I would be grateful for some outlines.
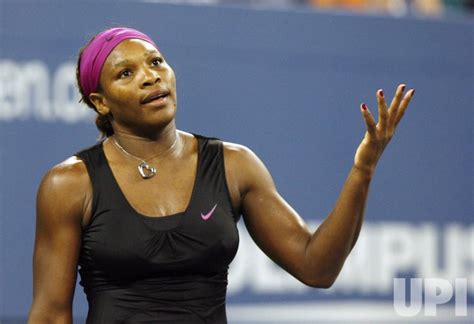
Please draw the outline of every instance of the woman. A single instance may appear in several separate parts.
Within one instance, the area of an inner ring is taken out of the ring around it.
[[[159,323],[226,323],[225,300],[228,266],[236,253],[238,242],[236,223],[242,214],[248,230],[259,247],[280,266],[302,282],[312,287],[327,288],[333,284],[356,241],[363,221],[363,215],[369,187],[377,162],[399,123],[414,93],[413,89],[404,93],[405,85],[399,85],[388,110],[382,89],[377,92],[379,119],[377,124],[364,103],[360,109],[368,129],[355,155],[354,163],[332,212],[315,232],[310,231],[301,218],[278,193],[267,169],[255,154],[244,146],[177,130],[175,120],[177,100],[175,75],[156,45],[147,35],[129,28],[111,28],[97,35],[81,52],[78,63],[78,83],[85,103],[98,113],[96,123],[105,139],[55,166],[45,175],[39,187],[37,201],[37,227],[34,257],[34,295],[28,323],[72,323],[72,302],[78,264],[81,281],[89,302],[88,323]]]

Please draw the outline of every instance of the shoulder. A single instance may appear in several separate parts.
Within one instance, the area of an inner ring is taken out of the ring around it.
[[[45,174],[42,181],[42,184],[48,184],[60,189],[68,189],[68,187],[76,188],[76,190],[85,190],[92,187],[87,168],[85,163],[80,156],[96,156],[96,152],[100,149],[103,143],[98,143],[83,149],[59,163],[55,165],[49,170]],[[90,155],[93,151],[94,153]]]
[[[253,150],[246,146],[241,144],[225,141],[219,138],[202,135],[193,133],[190,133],[180,130],[179,131],[182,135],[189,139],[194,137],[198,137],[203,138],[209,140],[215,140],[219,142],[222,142],[226,169],[233,169],[238,166],[242,171],[260,169],[264,168],[266,170],[265,166],[261,160]]]
[[[234,164],[244,168],[249,167],[251,168],[255,166],[255,164],[261,163],[260,159],[254,151],[247,146],[235,143],[222,141],[225,160],[226,162]]]
[[[229,142],[222,141],[224,150],[224,152],[226,155],[235,159],[244,159],[250,157],[251,155],[255,155],[255,153],[253,153],[251,149],[246,146],[240,144]]]
[[[88,178],[87,170],[85,165],[83,161],[76,156],[72,156],[57,164],[47,171],[42,180],[41,185],[47,184],[49,186],[56,187],[61,189],[65,189],[72,186],[75,187],[84,183]]]
[[[270,188],[274,186],[273,180],[267,168],[263,162],[252,149],[244,145],[230,142],[223,142],[224,158],[226,169],[235,176],[239,184],[240,191],[245,192],[257,186],[266,186]]]
[[[242,167],[243,166],[254,166],[263,165],[262,161],[253,150],[248,147],[247,146],[235,143],[223,141],[224,154],[229,161],[237,163],[243,163]]]
[[[57,208],[70,209],[76,209],[77,212],[82,211],[86,198],[90,196],[92,188],[86,167],[83,161],[76,156],[72,156],[52,167],[43,177],[39,186],[37,198],[38,208],[50,208],[53,206]]]

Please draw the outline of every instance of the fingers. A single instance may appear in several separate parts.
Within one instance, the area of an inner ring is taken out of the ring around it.
[[[375,136],[376,128],[376,123],[366,104],[364,102],[360,107],[362,114],[367,126],[367,130],[370,135]]]
[[[389,117],[388,121],[389,127],[390,128],[394,127],[400,104],[406,85],[405,84],[401,84],[397,87],[395,95],[392,100],[390,106],[389,113]]]
[[[379,124],[381,129],[385,131],[387,123],[388,117],[388,110],[385,101],[384,94],[382,89],[377,90],[377,98],[379,117]]]
[[[403,99],[400,104],[399,109],[398,107],[398,112],[395,119],[395,127],[396,127],[402,118],[408,106],[408,105],[413,97],[415,92],[415,89],[410,89],[405,95]]]
[[[366,104],[361,104],[360,108],[367,126],[367,130],[370,135],[375,136],[378,129],[390,137],[392,136],[394,129],[398,124],[402,118],[414,94],[415,90],[411,88],[404,96],[403,93],[405,89],[405,84],[400,84],[397,88],[395,95],[390,104],[390,109],[388,109],[386,104],[383,90],[379,89],[377,92],[377,98],[379,117],[378,125],[368,108]],[[384,132],[388,131],[388,133]]]

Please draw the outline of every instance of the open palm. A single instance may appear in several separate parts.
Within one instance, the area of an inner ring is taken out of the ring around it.
[[[360,108],[367,126],[367,130],[363,139],[356,152],[354,160],[354,166],[361,170],[373,173],[377,163],[385,148],[395,133],[396,128],[403,116],[414,94],[415,90],[411,89],[404,94],[405,84],[400,84],[397,89],[389,108],[386,104],[383,90],[378,90],[376,95],[378,104],[379,120],[377,124],[374,118],[367,106],[363,103]]]

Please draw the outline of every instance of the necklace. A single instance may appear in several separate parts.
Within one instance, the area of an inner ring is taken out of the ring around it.
[[[116,146],[126,155],[139,161],[141,162],[138,165],[138,169],[140,176],[144,179],[149,179],[155,176],[157,172],[157,168],[151,165],[143,159],[140,158],[135,156],[128,152],[116,141],[115,137],[113,137],[113,141]],[[160,155],[162,155],[170,151],[176,146],[178,139],[179,136],[177,135],[175,140],[171,147],[165,150],[165,151],[151,157],[147,160],[151,160]]]

